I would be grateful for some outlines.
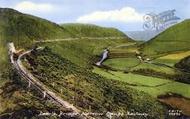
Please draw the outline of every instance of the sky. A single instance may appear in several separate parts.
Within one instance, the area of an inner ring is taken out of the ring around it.
[[[176,10],[175,14],[183,20],[190,18],[190,0],[0,0],[0,8],[12,8],[17,10],[21,12],[41,17],[59,24],[62,23],[86,23],[95,24],[108,27],[115,27],[123,31],[134,31],[143,30],[143,16],[148,13],[153,13],[158,14],[164,11],[171,10],[175,9]]]

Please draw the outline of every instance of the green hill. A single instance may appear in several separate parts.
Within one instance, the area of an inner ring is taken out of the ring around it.
[[[0,8],[0,55],[1,53],[0,64],[2,69],[7,66],[2,66],[8,64],[6,63],[7,59],[6,57],[7,55],[7,51],[6,46],[7,42],[11,42],[12,40],[16,46],[17,47],[24,48],[31,47],[32,43],[37,40],[53,39],[58,38],[73,37],[73,35],[63,28],[56,24],[46,20],[40,18],[25,14],[23,14],[15,10],[6,8]]]
[[[180,60],[180,61],[175,64],[175,67],[180,69],[181,70],[186,72],[190,72],[190,56],[188,56],[184,58]]]
[[[74,40],[62,42],[46,43],[42,45],[50,47],[54,52],[55,52],[61,56],[82,67],[92,67],[92,64],[96,62],[101,57],[99,57],[101,53],[102,53],[105,48],[108,48],[115,47],[121,44],[127,44],[132,42],[125,39],[111,39],[107,40],[99,39],[81,39],[79,40]]]
[[[88,24],[73,23],[69,23],[67,24],[62,24],[61,26],[66,29],[71,33],[77,35],[79,37],[128,37],[125,34],[117,29],[113,28],[101,27],[96,25]]]
[[[100,26],[89,24],[72,23],[69,23],[60,25],[71,33],[76,35],[76,37],[83,37],[82,39],[73,41],[61,42],[57,42],[53,44],[51,43],[46,43],[45,46],[52,48],[52,50],[61,56],[82,67],[91,67],[92,69],[92,64],[99,59],[98,58],[98,57],[102,52],[105,48],[113,48],[119,45],[126,44],[128,44],[135,41],[131,39],[122,32],[117,29],[113,28],[102,27]],[[112,39],[97,39],[100,37],[109,37]],[[87,37],[91,37],[91,39],[85,38]]]
[[[1,56],[0,61],[1,68],[4,69],[5,66],[2,65],[7,65],[7,53],[6,44],[11,41],[15,44],[17,48],[31,48],[31,45],[32,47],[34,41],[37,41],[49,39],[59,39],[71,37],[79,37],[79,34],[84,37],[89,36],[103,37],[108,36],[113,36],[126,37],[125,34],[118,30],[113,28],[106,28],[93,25],[73,24],[69,24],[61,26],[57,24],[44,19],[26,14],[21,13],[15,10],[7,8],[0,8],[0,52]]]
[[[73,35],[68,31],[62,27],[52,22],[48,21],[44,19],[29,15],[21,13],[12,9],[9,9],[3,8],[1,9],[0,10],[0,19],[1,17],[0,27],[4,29],[5,40],[8,41],[15,41],[13,42],[17,45],[21,45],[30,43],[33,41],[39,40],[43,40],[55,38],[60,38],[73,37]]]
[[[105,47],[111,45],[117,45],[117,43],[123,43],[128,42],[127,37],[123,33],[118,30],[114,29],[100,27],[91,25],[91,27],[87,29],[84,27],[88,27],[85,25],[77,26],[76,28],[82,27],[80,33],[72,28],[68,27],[67,28],[41,18],[21,13],[15,10],[6,8],[0,8],[0,52],[1,56],[0,59],[0,100],[1,104],[0,109],[0,114],[5,114],[10,115],[13,111],[15,115],[11,115],[17,118],[24,118],[28,113],[30,117],[31,110],[38,114],[40,110],[44,111],[51,110],[57,111],[57,107],[46,101],[41,101],[40,99],[41,97],[32,89],[27,89],[25,83],[20,81],[20,77],[12,70],[8,59],[7,44],[9,42],[14,42],[17,49],[24,48],[25,50],[29,49],[34,45],[34,41],[37,41],[51,39],[58,39],[74,37],[108,37],[126,37],[126,39],[119,40],[115,39],[102,40],[94,39],[83,39],[82,43],[85,44],[81,46],[79,43],[81,39],[77,40],[75,46],[75,41],[66,41],[60,44],[58,48],[52,48],[56,50],[63,47],[64,52],[59,55],[60,57],[64,57],[64,53],[66,53],[67,59],[72,60],[72,62],[76,61],[80,58],[74,57],[76,52],[79,55],[84,53],[85,58],[93,56],[103,49]],[[96,53],[90,53],[94,48]],[[96,49],[97,43],[98,43],[100,48]],[[48,45],[55,46],[58,44],[53,45],[50,42]],[[95,85],[89,86],[92,90]],[[51,56],[51,61],[48,62],[50,63],[54,60]],[[58,62],[54,62],[54,67]],[[69,73],[69,69],[65,72]],[[81,73],[81,76],[86,74]],[[67,46],[67,42],[70,44]],[[105,44],[102,47],[101,44]],[[90,47],[92,50],[89,50]],[[82,34],[84,35],[77,35]],[[82,61],[83,59],[79,60]],[[85,48],[82,47],[85,46]],[[93,103],[96,104],[96,102]]]
[[[156,36],[156,37],[145,43],[140,46],[143,53],[147,55],[155,55],[166,54],[172,52],[178,51],[189,50],[190,49],[189,45],[190,41],[190,20],[186,20],[169,28],[163,32]]]
[[[6,112],[18,111],[23,110],[22,114],[15,115],[15,118],[24,118],[24,115],[24,113],[28,113],[27,111],[35,110],[35,111],[39,110],[50,109],[51,107],[50,105],[45,102],[40,102],[39,97],[35,97],[35,93],[32,92],[34,91],[29,92],[27,91],[25,86],[27,86],[22,82],[20,82],[20,78],[17,75],[12,69],[9,62],[8,57],[7,43],[10,42],[14,42],[15,46],[19,49],[20,48],[31,48],[33,44],[33,41],[40,40],[53,39],[58,38],[73,37],[73,35],[71,34],[63,28],[56,24],[46,20],[33,16],[25,14],[23,14],[15,10],[6,8],[0,8],[0,63],[0,93],[1,91],[0,98],[1,105],[0,108],[0,113],[2,114],[3,112],[8,113]],[[16,117],[20,115],[20,116],[23,116],[23,117]],[[33,104],[30,103],[32,102]]]
[[[109,111],[110,112],[120,112],[127,113],[127,111],[132,112],[146,113],[149,115],[145,118],[163,118],[164,114],[163,113],[164,109],[161,104],[157,102],[154,98],[143,92],[139,92],[129,87],[123,82],[107,79],[99,75],[94,73],[90,70],[81,67],[73,63],[66,59],[61,57],[53,52],[50,48],[46,47],[44,50],[32,53],[27,59],[31,64],[25,63],[29,70],[41,81],[58,94],[62,96],[63,99],[67,100],[78,108],[86,112],[100,112],[100,113]],[[73,96],[75,97],[73,100]]]

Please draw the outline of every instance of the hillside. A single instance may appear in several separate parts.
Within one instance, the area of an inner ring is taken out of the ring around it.
[[[124,33],[128,34],[126,35],[133,39],[137,41],[147,41],[151,39],[160,33],[160,32],[155,30],[149,31],[145,31],[147,30],[143,31],[127,31]]]
[[[83,37],[83,38],[79,40],[75,40],[63,42],[46,43],[42,45],[44,45],[50,47],[55,52],[61,56],[82,67],[92,68],[92,64],[93,64],[98,60],[100,55],[105,48],[111,48],[115,47],[119,45],[132,43],[133,41],[133,43],[136,41],[134,41],[128,37],[122,32],[114,28],[108,28],[90,24],[89,24],[70,23],[66,24],[62,24],[61,26],[65,29],[69,31],[70,33],[75,34],[77,38]],[[111,37],[111,39],[97,39],[100,37]],[[91,39],[86,38],[86,37],[90,37]]]
[[[86,36],[91,37],[128,37],[125,34],[117,29],[113,28],[100,27],[100,26],[89,24],[88,24],[72,23],[67,23],[69,24],[62,24],[61,26],[67,30],[71,33],[77,35],[79,37],[88,37]]]
[[[34,41],[37,41],[49,39],[59,39],[71,37],[78,37],[78,33],[83,34],[82,36],[84,37],[89,36],[97,36],[101,37],[108,36],[117,36],[126,37],[123,33],[116,29],[99,27],[100,26],[91,25],[89,28],[89,25],[75,24],[70,25],[72,24],[63,25],[66,27],[61,27],[61,26],[57,24],[38,17],[33,16],[26,14],[21,13],[15,10],[7,8],[0,8],[0,52],[1,56],[0,61],[1,68],[5,67],[7,67],[2,65],[7,65],[6,60],[7,62],[7,56],[6,43],[12,41],[17,46],[15,47],[24,48],[31,48],[33,44]],[[80,29],[80,32],[77,30]]]
[[[0,63],[2,69],[7,66],[6,60],[7,61],[6,55],[7,57],[6,43],[13,41],[16,46],[17,47],[24,48],[31,47],[33,42],[33,41],[40,40],[60,38],[70,37],[74,37],[68,31],[56,24],[46,20],[40,18],[25,14],[23,14],[15,10],[6,8],[0,8],[0,54],[1,54]]]
[[[0,19],[1,17],[0,27],[4,29],[5,40],[8,41],[13,41],[18,45],[28,44],[30,42],[38,40],[44,40],[54,38],[58,38],[73,37],[73,35],[67,31],[67,30],[52,22],[48,21],[44,19],[29,15],[21,13],[12,9],[2,8],[0,10]]]
[[[62,96],[63,99],[67,100],[78,108],[86,112],[108,112],[106,111],[115,112],[120,112],[127,113],[125,111],[145,113],[149,113],[148,118],[163,118],[163,107],[157,101],[147,94],[143,92],[139,92],[127,86],[125,83],[105,78],[99,75],[94,73],[90,70],[78,66],[66,59],[61,57],[53,52],[50,48],[46,47],[44,50],[40,51],[34,52],[29,56],[27,57],[29,64],[25,63],[29,70],[41,81],[53,90],[53,91]]]
[[[172,52],[185,50],[189,50],[190,36],[190,20],[186,20],[182,22],[171,27],[166,30],[149,41],[145,43],[140,46],[143,53],[150,56],[151,55],[157,55]]]
[[[0,8],[0,55],[1,53],[0,62],[0,103],[1,101],[0,110],[0,118],[8,118],[12,114],[11,116],[15,117],[15,119],[20,118],[26,118],[24,117],[30,118],[39,114],[39,111],[49,112],[54,111],[58,111],[58,108],[50,102],[46,101],[42,101],[40,96],[36,93],[34,89],[27,89],[27,85],[26,82],[20,81],[21,79],[11,68],[8,58],[7,45],[8,42],[14,42],[17,49],[22,49],[26,50],[31,48],[35,45],[34,41],[37,41],[51,39],[51,40],[56,39],[70,38],[75,37],[80,37],[75,33],[78,31],[72,32],[75,31],[71,28],[65,28],[47,20],[33,16],[21,13],[15,10],[6,8]],[[97,53],[107,46],[117,45],[117,43],[123,43],[128,42],[127,38],[124,34],[118,30],[114,29],[109,30],[109,28],[105,28],[97,26],[93,26],[86,30],[81,30],[82,37],[92,37],[97,35],[99,37],[126,37],[121,40],[112,39],[106,40],[104,39],[99,43],[99,40],[95,39],[88,40],[83,38],[83,43],[85,44],[86,48],[83,49],[81,45],[76,44],[76,48],[72,43],[69,45],[65,44],[66,47],[62,50],[68,49],[66,51],[69,60],[75,59],[71,61],[77,61],[78,58],[69,54],[73,54],[72,52],[76,52],[76,49],[81,49],[76,53],[81,53],[77,55],[84,54],[81,56],[87,56],[86,59],[96,54],[91,54],[89,53],[93,50],[88,50],[88,48],[96,49],[96,45],[98,45],[94,43],[105,44],[95,52]],[[97,34],[93,34],[94,33],[93,29],[96,29]],[[60,49],[64,46],[60,42]],[[90,45],[89,43],[94,40],[95,42]],[[88,35],[87,31],[93,35]],[[56,46],[56,44],[54,45],[50,44],[48,44],[52,46]],[[54,65],[58,63],[60,62],[54,62]],[[83,53],[79,51],[87,51]],[[64,51],[60,57],[64,55]],[[52,62],[54,60],[51,56]],[[87,25],[81,25],[85,27]],[[77,42],[80,42],[80,38]],[[86,29],[82,27],[81,29]],[[40,43],[36,45],[41,45]],[[53,48],[56,50],[58,48]],[[71,49],[71,52],[68,51]],[[85,54],[88,52],[89,54]],[[66,42],[70,43],[69,41]],[[79,60],[82,61],[83,59]],[[100,30],[100,32],[97,31]]]
[[[99,60],[101,54],[105,48],[107,48],[116,47],[117,45],[126,44],[132,43],[126,39],[111,39],[107,40],[97,39],[81,39],[79,40],[75,40],[63,42],[54,42],[53,44],[51,43],[47,43],[43,44],[43,46],[47,46],[49,47],[55,52],[61,56],[68,59],[69,60],[74,63],[81,66],[82,67],[91,67],[92,69],[92,64]]]
[[[15,10],[6,8],[0,8],[0,55],[1,53],[0,62],[0,103],[1,101],[0,108],[0,118],[9,118],[9,113],[15,112],[12,116],[16,119],[23,118],[32,118],[31,112],[34,115],[38,115],[40,110],[44,111],[48,109],[56,110],[57,107],[48,102],[40,100],[39,95],[36,95],[35,90],[31,89],[31,93],[27,91],[25,82],[20,81],[21,78],[13,71],[10,65],[8,58],[7,43],[12,41],[16,45],[17,49],[22,48],[31,48],[33,44],[33,41],[38,40],[42,40],[54,38],[62,38],[69,37],[73,36],[63,28],[56,24],[46,20],[40,18],[25,14],[23,14]]]
[[[133,68],[146,68],[149,72],[151,68],[159,71],[168,72],[169,69],[162,66],[155,66],[152,64],[145,66],[139,62],[135,55],[135,53],[142,42],[136,42],[132,40],[119,30],[112,28],[107,28],[94,25],[84,24],[68,24],[58,25],[49,21],[33,16],[21,13],[11,9],[1,9],[0,16],[0,51],[1,55],[0,62],[1,67],[0,72],[0,118],[12,118],[17,119],[28,118],[57,118],[70,119],[70,117],[58,117],[61,109],[64,113],[68,114],[68,110],[59,107],[42,96],[33,86],[29,87],[28,81],[22,80],[24,76],[28,78],[30,73],[35,77],[36,82],[41,83],[46,87],[64,100],[83,112],[90,112],[107,114],[107,112],[120,113],[137,113],[137,116],[132,116],[131,119],[146,118],[150,119],[159,118],[167,118],[168,116],[167,109],[182,109],[177,107],[171,107],[158,101],[158,96],[174,93],[189,98],[189,93],[185,91],[189,89],[189,85],[173,81],[170,81],[164,77],[155,77],[151,74],[144,72],[138,74],[132,73]],[[32,52],[24,56],[21,60],[26,69],[31,72],[25,75],[21,77],[11,68],[7,55],[6,43],[11,41],[14,42],[17,50],[22,49],[26,51],[36,46],[40,47],[38,50],[33,48]],[[116,56],[109,64],[109,65],[113,66],[115,61],[118,68],[122,68],[125,70],[119,71],[113,71],[105,66],[99,67],[94,66],[95,63],[100,60],[100,56],[105,48],[108,48],[111,53]],[[53,115],[49,117],[39,116],[42,112],[46,113],[49,112],[58,114],[57,117]],[[41,40],[48,40],[48,42],[35,43],[34,41],[39,41]],[[148,114],[147,117],[139,116],[138,113]],[[121,59],[117,58],[120,55],[129,57]],[[131,118],[129,116],[122,118]],[[69,40],[74,37],[76,39]],[[132,70],[127,70],[131,67]]]
[[[190,56],[188,56],[182,59],[177,63],[175,65],[176,68],[178,68],[183,71],[188,72],[190,71]]]

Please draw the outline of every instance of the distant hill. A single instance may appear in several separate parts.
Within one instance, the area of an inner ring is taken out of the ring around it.
[[[147,116],[155,118],[164,116],[163,111],[164,107],[158,102],[147,94],[143,92],[138,92],[133,89],[128,87],[122,82],[107,79],[99,75],[94,73],[88,68],[76,65],[77,64],[85,65],[81,63],[83,57],[86,61],[86,65],[89,65],[89,60],[105,48],[109,46],[111,47],[116,46],[119,44],[128,43],[132,40],[119,30],[112,28],[99,27],[94,25],[74,24],[69,24],[61,26],[41,18],[21,13],[12,9],[0,9],[0,55],[1,53],[0,62],[0,89],[1,93],[0,98],[1,103],[0,110],[1,115],[6,118],[10,117],[19,118],[27,118],[29,116],[34,118],[39,114],[38,111],[45,112],[58,112],[60,109],[49,101],[41,100],[39,95],[31,88],[30,91],[26,88],[24,83],[17,74],[17,73],[9,69],[9,63],[6,46],[7,42],[14,42],[17,48],[22,48],[29,49],[33,45],[35,41],[50,39],[73,37],[124,37],[124,39],[113,39],[105,40],[85,39],[68,42],[56,43],[46,43],[42,45],[56,46],[52,50],[55,50],[55,53],[50,49],[46,48],[42,51],[29,55],[27,60],[32,60],[35,65],[24,63],[31,72],[41,81],[64,99],[70,102],[83,111],[104,112],[110,111],[120,112],[133,111],[150,113],[149,109],[151,110],[151,114]],[[50,86],[55,83],[55,87]],[[59,92],[63,90],[63,95]],[[61,53],[56,53],[61,50]]]
[[[147,41],[154,37],[160,33],[161,32],[153,30],[150,30],[146,31],[127,31],[124,33],[128,34],[126,35],[133,39],[139,41]]]
[[[189,50],[190,48],[189,46],[190,42],[190,20],[186,20],[169,28],[155,37],[149,41],[141,45],[141,49],[144,54],[151,55],[157,55],[172,52],[184,50]]]
[[[92,37],[113,37],[111,36],[118,37],[128,37],[125,34],[117,29],[113,28],[101,27],[96,25],[88,24],[73,23],[69,23],[67,24],[62,24],[61,26],[67,30],[71,33],[76,35],[80,37],[87,37],[85,36]]]
[[[37,17],[30,15],[21,13],[13,9],[5,8],[0,8],[0,55],[1,53],[0,64],[1,68],[4,69],[3,67],[6,67],[7,63],[7,54],[6,43],[9,42],[13,42],[17,46],[15,47],[25,48],[29,48],[33,45],[33,41],[37,41],[49,39],[54,39],[59,38],[59,39],[63,38],[72,37],[77,37],[81,36],[86,37],[86,36],[97,37],[115,36],[126,37],[126,35],[120,31],[116,29],[112,28],[106,28],[93,25],[73,24],[66,24],[62,26],[59,25],[50,21]]]
[[[68,32],[68,31],[56,24],[46,20],[33,16],[21,13],[15,10],[6,8],[0,8],[0,52],[1,56],[0,61],[1,68],[4,69],[5,66],[6,68],[7,62],[7,53],[6,46],[7,42],[14,42],[14,44],[18,47],[22,47],[20,48],[27,47],[32,47],[30,46],[34,43],[32,42],[38,40],[43,40],[47,39],[56,38],[73,37],[73,35]]]
[[[21,13],[15,10],[6,8],[0,8],[0,29],[3,29],[3,33],[0,35],[4,35],[4,39],[7,41],[13,41],[18,45],[25,45],[33,41],[38,40],[42,40],[54,38],[62,38],[74,36],[62,27],[59,26],[59,25],[44,19],[37,17]]]

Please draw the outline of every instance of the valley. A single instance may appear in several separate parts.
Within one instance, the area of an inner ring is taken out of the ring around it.
[[[189,20],[184,21],[168,29],[154,38],[147,42],[135,41],[127,36],[122,32],[114,28],[109,28],[88,24],[63,24],[59,25],[41,18],[21,13],[11,9],[5,9],[1,8],[0,13],[0,28],[1,32],[0,43],[0,51],[1,55],[0,62],[1,67],[0,78],[0,118],[38,118],[41,113],[56,113],[55,118],[71,118],[70,112],[85,113],[98,113],[103,115],[91,116],[94,118],[108,118],[107,114],[108,112],[129,114],[129,112],[146,113],[146,117],[137,115],[133,116],[129,115],[124,115],[120,118],[133,118],[131,119],[145,118],[149,119],[156,118],[162,119],[167,118],[173,118],[173,116],[169,115],[168,110],[180,110],[180,114],[176,117],[189,117],[190,113],[188,109],[190,109],[190,83],[189,60],[190,50],[187,45],[189,36],[188,31]],[[101,59],[102,53],[105,49],[109,49],[108,57],[100,67],[94,64]],[[8,43],[14,43],[16,51],[10,58],[7,46]],[[176,33],[176,29],[186,30],[184,32]],[[67,115],[60,115],[63,111]],[[54,118],[50,114],[47,118]],[[175,33],[175,38],[173,38],[173,33]]]

